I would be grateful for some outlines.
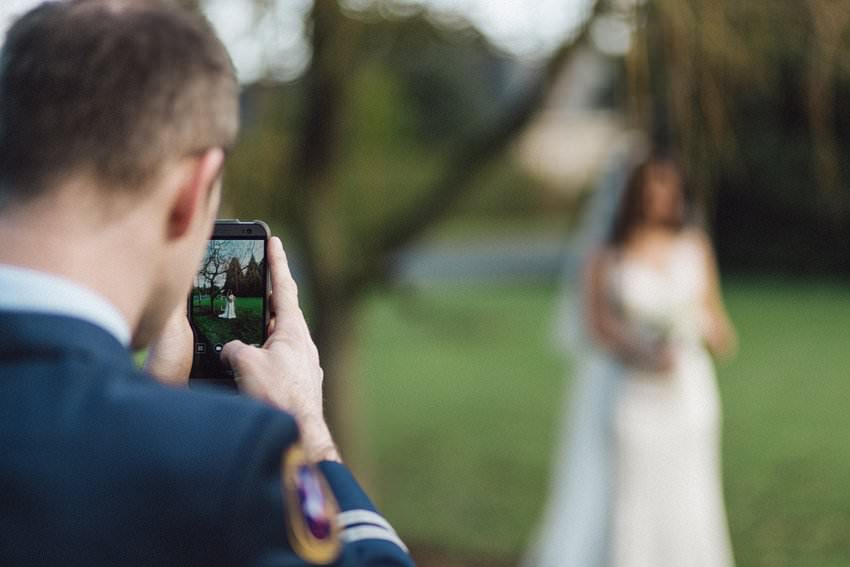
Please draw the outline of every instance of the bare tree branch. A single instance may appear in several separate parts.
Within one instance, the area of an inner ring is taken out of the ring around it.
[[[809,0],[807,4],[811,13],[816,40],[809,59],[808,92],[809,117],[814,145],[814,156],[820,189],[829,197],[834,199],[839,195],[841,181],[840,162],[837,138],[833,124],[835,109],[834,75],[844,35],[850,22],[850,3],[846,0],[839,2],[829,2],[822,0]]]
[[[306,107],[303,120],[302,139],[295,165],[295,176],[303,184],[302,191],[312,190],[321,183],[317,177],[330,170],[336,154],[336,147],[341,138],[339,134],[340,120],[351,59],[356,50],[353,46],[357,39],[357,26],[341,13],[337,2],[329,0],[315,0],[310,17],[310,37],[312,56],[309,68],[305,77],[306,87]]]
[[[430,226],[445,216],[462,196],[470,190],[477,175],[521,133],[542,106],[570,58],[585,41],[589,33],[591,24],[602,8],[603,1],[597,0],[589,16],[578,33],[563,43],[550,58],[537,81],[513,101],[501,113],[502,118],[491,126],[459,142],[446,168],[433,187],[404,212],[394,216],[386,226],[380,227],[375,231],[376,249],[381,256],[399,249],[408,244]]]
[[[330,0],[315,0],[309,19],[309,32],[312,56],[305,78],[305,107],[291,177],[294,191],[281,193],[275,208],[285,220],[299,243],[305,283],[314,293],[313,303],[322,303],[322,298],[318,296],[329,292],[323,273],[322,255],[315,231],[324,229],[314,220],[318,210],[317,201],[333,187],[332,172],[342,138],[340,131],[352,66],[356,57],[361,27],[343,15],[337,2]]]
[[[214,303],[215,299],[219,294],[215,284],[216,280],[227,272],[227,265],[228,259],[224,252],[224,245],[222,241],[215,240],[211,240],[201,268],[199,274],[209,291],[210,311],[214,312]]]

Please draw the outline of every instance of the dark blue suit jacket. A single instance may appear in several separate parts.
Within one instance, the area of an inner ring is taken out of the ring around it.
[[[106,330],[76,319],[50,315],[0,312],[0,565],[71,566],[281,566],[304,565],[288,541],[281,483],[281,456],[297,441],[298,431],[291,416],[238,396],[165,388],[134,368],[129,353]],[[379,516],[354,513],[342,535],[351,534],[336,565],[412,566],[411,561],[390,527],[370,520]],[[327,462],[319,465],[343,511],[375,509],[344,465]]]

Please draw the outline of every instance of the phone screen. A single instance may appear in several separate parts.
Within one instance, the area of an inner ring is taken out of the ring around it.
[[[220,353],[227,342],[237,339],[247,344],[259,346],[266,340],[266,298],[267,264],[265,255],[266,241],[264,230],[236,230],[242,234],[222,236],[215,234],[210,240],[196,277],[189,301],[190,320],[194,335],[194,356],[191,377],[197,379],[233,379],[232,371],[221,362]]]

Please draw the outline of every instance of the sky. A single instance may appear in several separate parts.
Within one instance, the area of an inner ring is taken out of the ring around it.
[[[309,52],[304,41],[304,17],[311,4],[311,0],[271,0],[273,8],[270,13],[261,18],[253,12],[252,0],[205,0],[205,8],[210,19],[230,51],[242,82],[248,83],[265,76],[283,80],[293,79],[301,73],[309,60]],[[544,57],[558,46],[561,40],[579,26],[587,12],[591,0],[389,0],[395,2],[396,12],[424,6],[438,20],[450,20],[460,15],[471,21],[496,45],[508,53],[524,58]],[[41,0],[1,0],[0,5],[0,31],[3,35],[14,18],[37,4]],[[344,0],[344,4],[354,9],[377,0]]]
[[[264,251],[264,241],[260,240],[223,240],[222,243],[221,255],[229,262],[229,258],[234,257],[238,258],[241,268],[247,266],[252,255],[259,262],[263,261]],[[222,286],[226,280],[226,274],[222,273],[214,281],[215,285]],[[200,285],[201,281],[197,281],[196,275],[196,285]],[[206,262],[206,256],[202,264]]]

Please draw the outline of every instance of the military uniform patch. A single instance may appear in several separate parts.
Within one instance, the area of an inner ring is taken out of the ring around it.
[[[282,456],[282,487],[288,539],[295,553],[310,564],[329,564],[338,558],[341,548],[337,516],[339,512],[337,503],[323,476],[308,462],[300,444],[296,444]]]

